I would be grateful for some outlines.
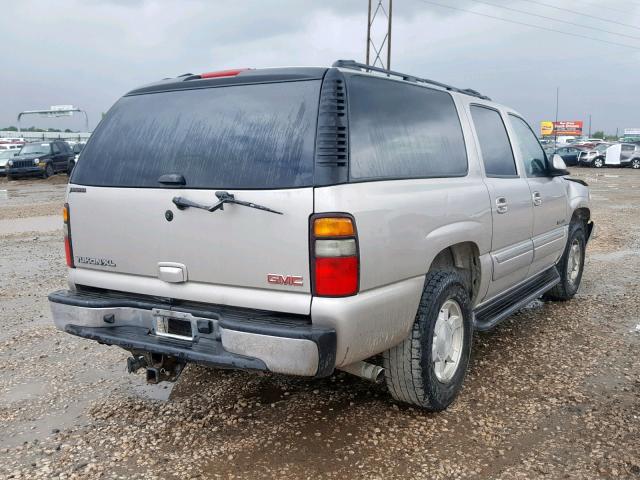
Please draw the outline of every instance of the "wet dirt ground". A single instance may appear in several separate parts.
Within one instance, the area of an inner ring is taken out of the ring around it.
[[[585,478],[640,478],[640,310],[637,298],[640,276],[640,171],[575,169],[573,173],[591,183],[597,236],[589,246],[582,286],[574,300],[566,303],[534,302],[489,333],[475,335],[470,371],[459,399],[446,411],[435,415],[393,402],[383,385],[374,385],[342,373],[326,379],[310,381],[265,374],[261,375],[188,367],[175,385],[146,386],[143,376],[126,374],[126,352],[57,332],[51,323],[46,293],[66,286],[62,232],[52,215],[58,215],[63,201],[66,176],[0,184],[0,478],[320,478]]]

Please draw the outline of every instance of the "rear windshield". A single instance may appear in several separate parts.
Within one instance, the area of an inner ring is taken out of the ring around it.
[[[186,188],[282,188],[308,186],[313,184],[313,160],[320,80],[231,86],[157,93],[124,97],[117,102],[102,121],[82,152],[82,161],[75,167],[71,182],[81,185],[131,187],[161,187],[158,178],[166,174],[182,174],[186,181]]]

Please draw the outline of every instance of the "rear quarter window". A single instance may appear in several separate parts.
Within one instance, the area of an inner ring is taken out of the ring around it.
[[[350,176],[353,181],[379,179],[445,177],[466,175],[468,168],[466,149],[459,117],[452,96],[446,92],[384,79],[355,75],[347,77],[347,89],[349,98]]]

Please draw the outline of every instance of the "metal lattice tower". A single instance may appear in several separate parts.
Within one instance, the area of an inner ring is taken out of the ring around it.
[[[377,4],[372,13],[372,0],[368,0],[368,16],[367,35],[366,58],[366,64],[374,66],[378,65],[382,68],[390,69],[391,51],[392,9],[392,4],[393,0],[377,0]],[[386,32],[380,43],[377,46],[372,39],[372,28],[375,22],[378,25],[386,21]],[[386,47],[386,66],[383,60],[385,45]],[[373,63],[371,61],[371,50],[373,50]]]

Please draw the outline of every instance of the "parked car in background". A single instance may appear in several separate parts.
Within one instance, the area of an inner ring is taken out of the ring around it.
[[[574,166],[578,164],[578,156],[582,151],[581,149],[575,146],[567,146],[561,147],[556,149],[553,153],[562,157],[564,161],[567,166]]]
[[[58,172],[68,172],[70,161],[74,160],[74,155],[66,142],[59,140],[48,142],[35,142],[26,144],[19,150],[18,155],[7,162],[7,167],[6,172],[8,180],[23,176],[39,176],[47,178]]]
[[[578,156],[578,164],[582,166],[601,168],[605,165],[605,156],[607,148],[612,144],[604,143],[600,143],[593,148],[588,150],[581,151]]]
[[[570,178],[561,157],[547,158],[535,134],[519,113],[469,89],[460,89],[348,61],[339,61],[332,67],[279,68],[217,72],[166,79],[128,93],[112,107],[96,129],[70,179],[63,217],[69,288],[49,295],[55,326],[70,334],[129,350],[128,371],[146,369],[148,382],[174,381],[187,361],[223,368],[266,371],[311,378],[326,377],[338,368],[373,381],[384,379],[393,398],[431,410],[446,409],[461,389],[471,352],[473,330],[488,330],[543,293],[550,300],[571,300],[580,285],[587,242],[592,231],[588,187],[582,180]]]
[[[9,160],[13,158],[14,158],[18,151],[14,150],[0,150],[0,176],[4,176],[6,173],[6,165]]]
[[[80,154],[86,144],[83,142],[76,142],[72,147],[72,153],[74,154],[73,158],[69,162],[69,166],[67,172],[70,175],[78,161]]]
[[[636,169],[640,169],[640,145],[629,143],[618,143],[614,144],[603,144],[599,145],[593,150],[584,153],[579,159],[579,164],[587,166],[592,166],[596,168],[602,168],[606,166],[619,167],[630,167]]]
[[[11,143],[7,143],[5,144],[0,144],[0,151],[9,150],[14,150],[17,152],[22,146],[22,144]]]
[[[619,161],[621,167],[630,167],[634,169],[640,169],[640,145],[626,143],[621,145],[620,157]],[[606,157],[605,160],[609,160]]]
[[[25,139],[21,137],[4,137],[0,138],[0,144],[4,144],[9,143],[14,144],[18,144],[22,145],[22,144],[26,143]]]
[[[86,144],[85,142],[78,142],[73,145],[72,150],[73,152],[76,156],[80,154]]]

